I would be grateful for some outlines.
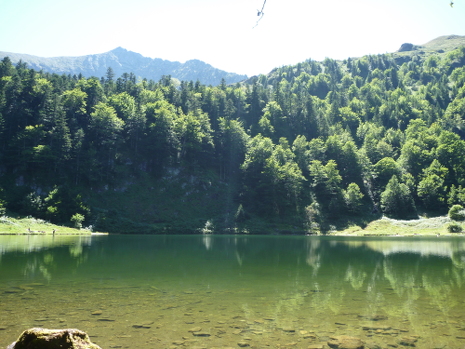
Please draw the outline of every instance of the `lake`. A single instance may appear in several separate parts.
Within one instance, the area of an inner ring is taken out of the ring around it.
[[[184,236],[0,236],[0,348],[4,348],[16,339],[23,330],[32,327],[61,328],[77,328],[87,332],[92,341],[104,348],[277,348],[328,348],[327,344],[334,336],[349,335],[361,339],[367,348],[464,348],[465,341],[465,239],[459,237],[349,238],[341,237],[192,235]]]

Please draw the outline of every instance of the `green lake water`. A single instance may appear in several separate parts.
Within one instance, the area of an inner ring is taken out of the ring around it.
[[[88,333],[92,341],[104,349],[115,348],[329,348],[327,344],[333,336],[348,335],[360,338],[368,348],[465,348],[465,238],[365,238],[278,236],[111,236],[0,236],[0,348],[4,348],[16,339],[23,330],[32,327],[61,328],[77,328]]]

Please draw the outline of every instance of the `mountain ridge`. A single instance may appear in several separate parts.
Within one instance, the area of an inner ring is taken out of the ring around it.
[[[156,58],[150,58],[119,46],[114,49],[103,53],[79,56],[42,57],[33,55],[0,51],[0,59],[9,56],[14,65],[21,60],[27,63],[30,68],[47,72],[61,74],[81,74],[85,77],[95,76],[101,77],[106,75],[108,67],[112,68],[115,76],[119,77],[124,73],[133,73],[138,77],[145,78],[157,81],[165,74],[182,81],[199,81],[203,84],[210,85],[219,85],[223,79],[229,84],[240,82],[248,82],[257,80],[257,76],[247,77],[249,76],[224,71],[216,68],[198,59],[190,59],[183,63]],[[403,43],[397,51],[390,53],[399,65],[410,60],[414,56],[425,57],[431,54],[441,54],[465,45],[465,36],[457,35],[443,35],[431,40],[424,44]],[[278,67],[267,74],[272,74]]]
[[[104,53],[78,56],[41,57],[32,55],[0,51],[0,58],[8,56],[14,65],[20,61],[20,60],[28,64],[30,68],[47,72],[61,74],[81,74],[85,77],[95,76],[100,77],[105,76],[108,68],[112,68],[115,76],[119,76],[125,73],[133,73],[139,77],[150,79],[157,81],[164,75],[169,75],[182,81],[195,81],[199,80],[202,84],[211,85],[219,85],[223,79],[229,84],[246,80],[248,76],[224,71],[214,67],[209,64],[197,59],[192,59],[183,63],[156,58],[151,58],[143,56],[142,54],[130,51],[121,47],[118,47],[110,51]]]

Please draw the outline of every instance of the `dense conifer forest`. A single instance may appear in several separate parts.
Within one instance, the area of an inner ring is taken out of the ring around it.
[[[321,62],[309,60],[293,66],[287,66],[234,85],[207,86],[193,81],[178,81],[166,75],[159,81],[148,81],[128,72],[117,78],[110,68],[102,78],[51,74],[33,70],[20,61],[15,67],[7,57],[0,62],[0,171],[1,205],[9,214],[38,217],[64,225],[89,226],[102,231],[128,233],[255,232],[268,233],[288,231],[313,233],[323,232],[355,222],[368,222],[383,215],[402,219],[445,214],[453,204],[465,204],[465,46],[449,52],[396,59],[391,53],[337,61],[328,58]]]

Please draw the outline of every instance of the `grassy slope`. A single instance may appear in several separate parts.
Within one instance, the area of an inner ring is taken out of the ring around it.
[[[421,49],[428,51],[440,51],[438,50],[450,51],[454,50],[461,46],[465,46],[465,36],[453,35],[449,35],[447,36],[441,36],[428,42],[427,44],[421,45]]]
[[[428,42],[428,43],[421,45],[415,45],[412,51],[398,52],[392,53],[394,58],[399,57],[409,57],[418,56],[424,59],[431,55],[437,55],[441,56],[462,46],[465,46],[465,36],[451,35],[447,36],[442,36]]]
[[[462,235],[464,234],[450,233],[447,230],[448,224],[452,222],[448,217],[441,216],[443,217],[423,218],[412,220],[396,220],[385,217],[371,222],[364,228],[354,225],[342,231],[331,233],[336,235],[359,236],[392,236],[399,235],[403,236],[422,235]]]
[[[88,230],[81,230],[52,224],[43,220],[28,217],[26,218],[16,218],[4,216],[0,218],[0,235],[19,235],[23,234],[40,235],[52,235],[55,229],[55,234],[68,235],[89,235],[92,233]]]

